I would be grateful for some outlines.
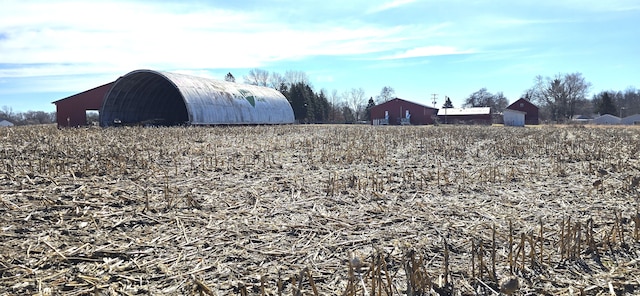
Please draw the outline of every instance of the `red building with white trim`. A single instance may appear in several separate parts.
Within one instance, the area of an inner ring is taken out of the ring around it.
[[[433,124],[438,109],[430,107],[409,101],[398,98],[396,98],[377,105],[371,108],[371,124],[378,125],[399,125],[403,124],[420,125]]]
[[[539,111],[538,107],[533,104],[529,101],[523,98],[521,98],[510,105],[505,109],[515,110],[525,112],[525,125],[539,125]]]

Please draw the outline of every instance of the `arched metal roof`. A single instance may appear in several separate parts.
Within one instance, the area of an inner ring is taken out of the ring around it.
[[[181,74],[148,70],[137,70],[120,77],[106,95],[100,113],[100,126],[110,126],[116,123],[126,124],[149,123],[168,125],[182,124],[186,123],[194,125],[235,124],[286,124],[294,122],[294,115],[291,105],[279,91],[270,88],[210,79]]]

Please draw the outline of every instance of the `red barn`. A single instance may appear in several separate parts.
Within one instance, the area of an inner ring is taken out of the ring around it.
[[[99,111],[102,106],[104,98],[107,93],[111,88],[114,82],[113,82],[82,92],[53,102],[56,106],[56,116],[58,128],[65,127],[74,127],[87,125],[86,111],[89,110]]]
[[[525,112],[525,125],[535,125],[539,124],[539,111],[538,107],[533,104],[529,101],[521,97],[520,99],[511,104],[505,109],[515,110]]]
[[[440,123],[449,124],[477,124],[492,125],[491,107],[471,107],[469,108],[444,108],[439,110],[437,115]]]
[[[433,124],[438,109],[405,100],[398,98],[396,98],[377,105],[371,108],[371,124],[378,125],[382,125],[386,124],[391,125],[399,125],[403,124],[420,125]]]

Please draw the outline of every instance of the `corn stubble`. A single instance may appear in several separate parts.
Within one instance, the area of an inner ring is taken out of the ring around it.
[[[0,219],[2,226],[0,249],[0,294],[74,295],[149,294],[180,295],[464,295],[531,294],[566,295],[633,294],[639,292],[640,218],[638,206],[640,175],[640,129],[559,127],[517,128],[461,126],[417,127],[326,126],[258,126],[187,128],[58,129],[43,126],[0,129]]]

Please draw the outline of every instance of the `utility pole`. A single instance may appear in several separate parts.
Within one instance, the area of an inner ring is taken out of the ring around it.
[[[432,94],[432,102],[435,109],[437,102],[437,94],[433,93],[435,94]]]
[[[445,112],[445,124],[449,123],[447,121],[447,110],[448,108],[446,107],[444,108]],[[445,95],[445,103],[446,105],[446,101],[450,99]]]

